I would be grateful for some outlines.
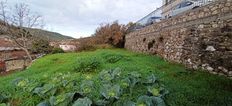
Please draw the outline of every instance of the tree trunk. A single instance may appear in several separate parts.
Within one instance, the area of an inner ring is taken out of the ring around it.
[[[32,62],[32,58],[28,50],[29,49],[23,48],[22,49],[26,52],[28,59],[29,57],[30,62]]]

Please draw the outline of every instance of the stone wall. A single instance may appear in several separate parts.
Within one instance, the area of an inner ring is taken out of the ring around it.
[[[159,55],[164,58],[170,61],[181,63],[185,65],[190,68],[197,69],[201,68],[210,72],[211,73],[225,75],[232,77],[232,0],[219,0],[203,7],[192,10],[187,11],[177,16],[162,21],[146,27],[140,30],[135,31],[127,35],[126,36],[126,42],[125,47],[128,49],[136,52],[140,52]]]
[[[5,62],[4,61],[0,61],[0,73],[5,71],[6,66],[5,68]]]
[[[6,72],[10,71],[21,70],[25,68],[30,65],[30,61],[27,59],[17,59],[13,60],[9,60],[5,61]]]

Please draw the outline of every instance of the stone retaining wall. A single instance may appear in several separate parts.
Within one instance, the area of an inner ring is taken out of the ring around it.
[[[30,60],[26,59],[14,59],[16,60],[11,60],[5,61],[6,69],[5,71],[8,72],[9,71],[22,70],[26,68],[26,67],[30,65]]]
[[[164,58],[170,61],[181,63],[185,65],[190,68],[197,69],[201,68],[210,72],[216,74],[226,75],[232,77],[232,0],[219,0],[203,7],[192,10],[187,11],[177,16],[162,21],[146,27],[140,30],[135,31],[127,35],[126,36],[126,42],[125,47],[130,50],[137,52],[140,52],[159,55]]]

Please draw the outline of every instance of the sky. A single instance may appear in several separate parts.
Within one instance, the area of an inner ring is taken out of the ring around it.
[[[108,23],[112,22],[116,20],[121,24],[126,24],[129,22],[135,22],[142,18],[157,8],[161,6],[163,0],[8,0],[8,3],[12,4],[21,3],[23,2],[29,5],[31,11],[36,12],[41,15],[42,15],[45,23],[44,29],[51,31],[60,33],[64,35],[71,36],[75,38],[86,37],[92,35],[100,24]]]

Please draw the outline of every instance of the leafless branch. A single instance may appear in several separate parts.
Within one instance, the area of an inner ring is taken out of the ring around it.
[[[4,22],[5,24],[7,21],[7,13],[6,15],[7,12],[6,7],[7,9],[7,4],[6,6],[7,1],[8,0],[4,1],[0,1],[0,8],[1,12],[0,10],[0,15],[2,19]]]
[[[15,42],[16,46],[17,45],[25,51],[30,59],[31,61],[32,59],[29,52],[30,44],[30,43],[33,39],[33,38],[29,31],[25,30],[25,27],[30,28],[39,27],[37,26],[43,25],[42,20],[42,16],[32,13],[28,5],[24,3],[17,4],[13,7],[12,12],[11,12],[7,13],[6,9],[7,7],[7,3],[5,2],[0,2],[0,16],[2,17],[5,24],[5,26],[7,34],[11,40]],[[11,13],[11,15],[9,14]],[[7,16],[8,15],[10,16]]]

